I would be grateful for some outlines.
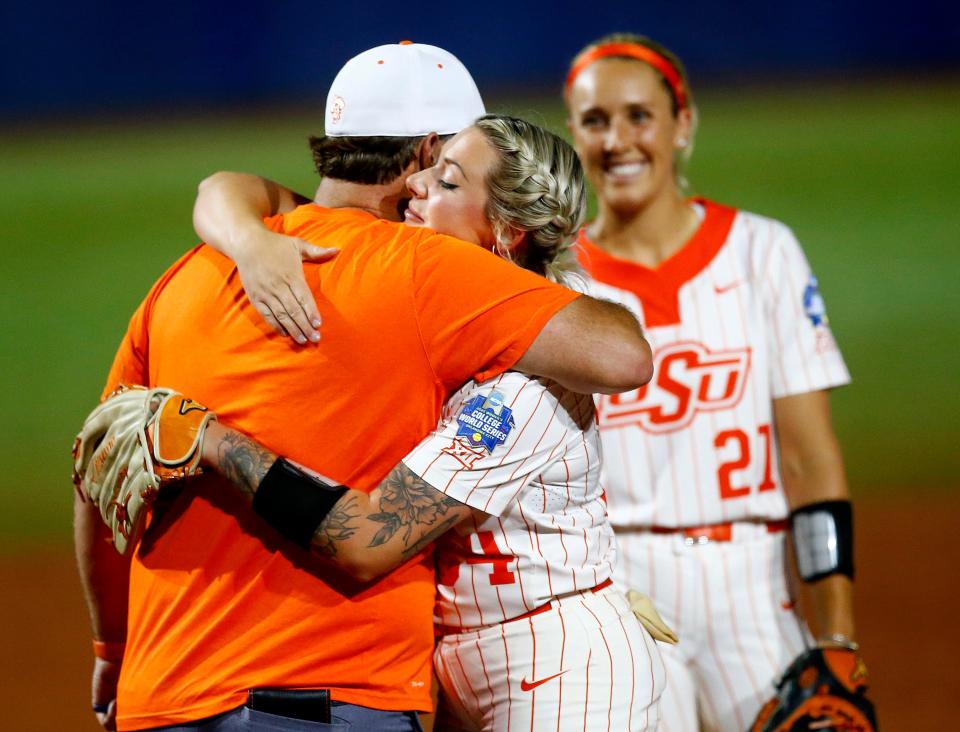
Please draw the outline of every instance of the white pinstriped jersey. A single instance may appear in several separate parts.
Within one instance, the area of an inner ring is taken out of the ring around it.
[[[771,400],[848,383],[850,377],[831,333],[816,280],[792,231],[777,221],[698,199],[695,204],[704,217],[696,234],[678,252],[654,269],[612,257],[580,234],[581,262],[593,279],[591,294],[623,303],[639,316],[654,352],[655,372],[652,382],[637,391],[599,398],[599,411],[611,520],[615,526],[697,526],[744,519],[783,519],[788,512],[781,484]]]
[[[404,464],[438,490],[475,509],[474,516],[443,536],[437,545],[438,589],[437,624],[465,628],[501,622],[540,607],[553,597],[592,588],[610,577],[616,552],[600,479],[600,440],[592,397],[572,393],[552,382],[509,372],[481,385],[470,382],[448,400],[440,426],[404,459]]]

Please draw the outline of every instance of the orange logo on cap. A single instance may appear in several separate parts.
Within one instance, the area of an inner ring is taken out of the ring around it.
[[[336,124],[340,121],[345,105],[345,101],[339,96],[335,96],[331,110],[331,123]]]

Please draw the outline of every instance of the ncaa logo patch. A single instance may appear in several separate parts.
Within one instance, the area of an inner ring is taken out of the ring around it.
[[[811,275],[810,279],[804,290],[803,297],[803,304],[806,315],[814,326],[827,325],[829,322],[827,315],[824,301],[819,291],[818,281],[815,275]]]
[[[465,438],[470,445],[476,448],[484,448],[489,454],[499,445],[503,444],[515,424],[511,409],[505,406],[503,394],[494,390],[488,396],[478,395],[466,403],[457,418],[459,428],[456,436]]]

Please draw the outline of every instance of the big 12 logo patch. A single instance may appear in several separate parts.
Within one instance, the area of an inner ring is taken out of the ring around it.
[[[670,344],[656,351],[654,355],[654,378],[638,390],[601,397],[599,412],[601,429],[637,424],[648,432],[658,433],[672,432],[687,427],[698,412],[722,410],[735,406],[742,398],[750,366],[751,348],[712,351],[701,343],[690,341]]]

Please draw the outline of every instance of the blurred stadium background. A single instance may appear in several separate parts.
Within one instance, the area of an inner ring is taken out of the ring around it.
[[[309,195],[316,184],[305,138],[321,131],[325,90],[343,61],[367,47],[408,38],[449,48],[472,70],[491,110],[512,112],[564,131],[559,92],[569,59],[588,41],[611,30],[634,30],[664,42],[686,61],[702,120],[689,177],[697,193],[784,220],[794,228],[818,274],[837,336],[855,380],[834,395],[834,410],[858,509],[860,627],[884,729],[949,729],[947,713],[960,691],[960,675],[936,661],[960,642],[949,608],[960,550],[950,541],[960,527],[958,393],[954,383],[960,349],[960,219],[956,173],[960,157],[960,5],[927,1],[893,4],[818,0],[788,7],[755,0],[726,4],[557,3],[422,9],[367,3],[362,12],[278,0],[253,7],[199,2],[146,7],[120,2],[69,3],[9,4],[0,9],[0,240],[3,258],[0,321],[3,364],[0,579],[6,591],[5,635],[11,639],[0,677],[8,730],[96,730],[88,705],[89,635],[70,548],[71,502],[69,446],[84,414],[94,405],[126,321],[154,279],[195,241],[189,216],[197,182],[217,169],[250,170],[278,179]]]

